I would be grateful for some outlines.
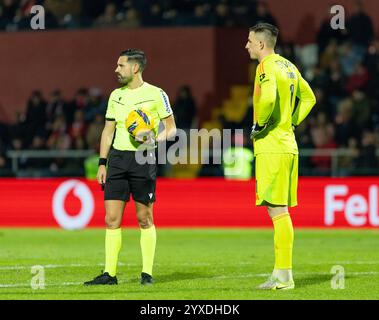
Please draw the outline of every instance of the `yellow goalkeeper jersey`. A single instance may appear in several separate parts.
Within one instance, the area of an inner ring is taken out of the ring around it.
[[[304,80],[296,67],[291,62],[277,54],[271,54],[263,59],[257,67],[254,89],[253,105],[254,107],[254,123],[258,123],[261,127],[267,123],[267,127],[254,137],[254,154],[267,153],[287,153],[298,154],[298,148],[292,126],[296,126],[300,124],[310,112],[316,101],[314,94],[308,83]],[[298,103],[294,103],[298,97]]]

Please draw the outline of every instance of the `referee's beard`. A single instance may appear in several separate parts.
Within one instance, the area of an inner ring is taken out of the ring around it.
[[[127,85],[128,84],[133,80],[133,76],[126,77],[120,76],[122,75],[117,75],[117,79],[120,85],[123,86]]]

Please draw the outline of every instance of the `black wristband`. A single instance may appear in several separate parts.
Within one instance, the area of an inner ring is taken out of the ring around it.
[[[107,159],[105,158],[99,158],[99,164],[98,162],[99,167],[101,165],[106,165],[107,163]]]

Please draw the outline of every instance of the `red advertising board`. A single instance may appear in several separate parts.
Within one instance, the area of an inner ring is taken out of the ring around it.
[[[159,179],[157,183],[157,201],[154,205],[155,224],[160,227],[268,227],[272,225],[265,208],[255,207],[255,181],[229,181],[221,179],[199,179],[191,180]],[[68,229],[79,229],[85,227],[104,227],[104,210],[103,193],[96,181],[89,181],[82,179],[0,179],[0,227],[60,227]],[[379,190],[379,179],[375,177],[353,178],[300,178],[298,192],[298,207],[290,209],[295,227],[337,228],[379,228],[378,196]],[[123,226],[137,226],[133,202],[129,202],[126,208],[123,222]]]

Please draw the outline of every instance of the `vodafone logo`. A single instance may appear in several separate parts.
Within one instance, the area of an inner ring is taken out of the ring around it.
[[[350,225],[356,227],[368,225],[375,227],[379,227],[378,197],[379,195],[379,189],[377,185],[370,185],[368,188],[367,193],[363,194],[349,194],[349,189],[347,185],[328,185],[325,189],[325,225],[330,226],[334,225],[335,221],[335,217],[337,213],[343,213],[346,220]]]
[[[94,211],[94,199],[92,193],[85,183],[75,179],[71,179],[66,181],[59,185],[55,192],[53,196],[52,205],[53,215],[58,224],[63,228],[68,230],[81,229],[87,226],[92,218]],[[81,210],[76,216],[72,216],[67,213],[64,206],[66,198],[71,191],[80,200],[81,204]]]

